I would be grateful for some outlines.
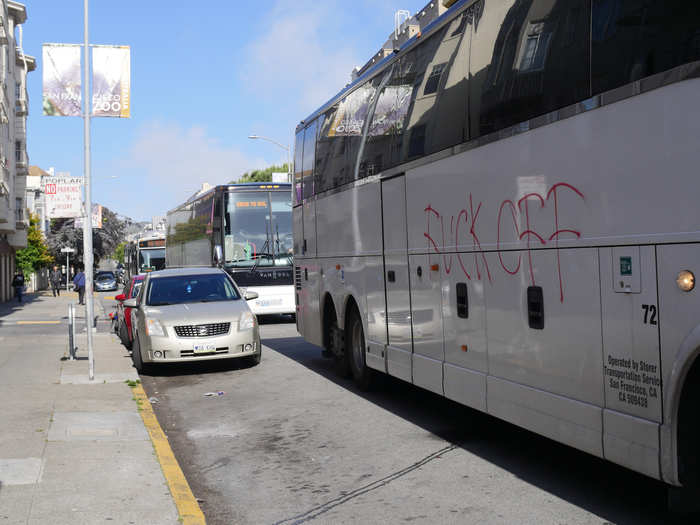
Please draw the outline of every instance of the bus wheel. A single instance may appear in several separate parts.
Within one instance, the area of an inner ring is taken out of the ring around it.
[[[367,390],[371,388],[373,380],[374,372],[366,366],[366,346],[362,322],[357,309],[353,309],[348,324],[348,336],[346,336],[346,349],[345,354],[347,355],[353,377],[355,381],[362,390]]]
[[[338,327],[334,315],[329,328],[330,346],[330,353],[334,360],[334,366],[336,374],[344,378],[349,378],[351,374],[350,358],[344,341],[343,334]]]

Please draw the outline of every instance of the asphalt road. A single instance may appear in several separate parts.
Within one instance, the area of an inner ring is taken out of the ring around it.
[[[301,340],[293,324],[273,319],[261,326],[264,346],[262,364],[252,367],[234,364],[199,364],[161,369],[141,378],[159,419],[210,524],[251,523],[533,523],[685,523],[665,513],[666,491],[660,483],[456,404],[397,380],[386,377],[372,393],[359,392],[351,381],[335,377],[331,361],[321,358],[319,349]],[[225,392],[222,396],[204,397],[205,392]]]

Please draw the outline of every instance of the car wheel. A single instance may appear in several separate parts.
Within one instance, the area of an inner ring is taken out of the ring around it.
[[[347,357],[353,377],[358,386],[363,390],[369,390],[372,386],[374,375],[374,371],[366,366],[366,344],[362,322],[358,310],[354,308],[350,316],[346,338],[346,343],[345,354]]]
[[[146,364],[142,360],[140,345],[137,333],[133,341],[132,354],[132,359],[134,366],[139,374],[144,373],[147,368]]]
[[[122,343],[127,349],[131,350],[132,346],[131,342],[128,336],[128,331],[125,323],[120,321],[119,326],[119,336]]]

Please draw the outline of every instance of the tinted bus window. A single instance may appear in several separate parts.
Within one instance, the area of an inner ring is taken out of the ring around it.
[[[592,85],[594,93],[599,93],[672,68],[685,63],[700,60],[700,3],[696,0],[593,0],[592,37]]]
[[[295,197],[295,204],[302,202],[302,163],[303,155],[304,133],[303,129],[296,134],[294,158],[294,181],[295,189],[294,193]]]
[[[323,115],[318,137],[316,149],[316,161],[315,184],[316,192],[322,192],[342,185],[346,180],[347,175],[346,171],[345,136],[337,131],[338,125],[337,121],[338,117],[339,103],[335,105]]]
[[[484,2],[475,18],[470,56],[470,117],[472,138],[498,130],[588,98],[590,94],[589,76],[590,62],[590,0],[508,0],[500,2]]]
[[[313,177],[313,172],[315,161],[315,148],[318,118],[304,130],[304,147],[302,165],[303,191],[303,198],[309,198],[314,194]]]

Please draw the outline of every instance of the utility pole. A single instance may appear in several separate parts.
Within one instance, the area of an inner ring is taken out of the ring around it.
[[[91,178],[90,151],[90,121],[91,105],[89,83],[90,79],[89,34],[88,5],[90,0],[84,0],[84,53],[83,86],[84,156],[85,219],[84,223],[83,238],[84,255],[83,253],[85,280],[87,340],[89,368],[89,380],[94,380],[93,325],[94,321],[93,278],[93,250],[92,217]]]

